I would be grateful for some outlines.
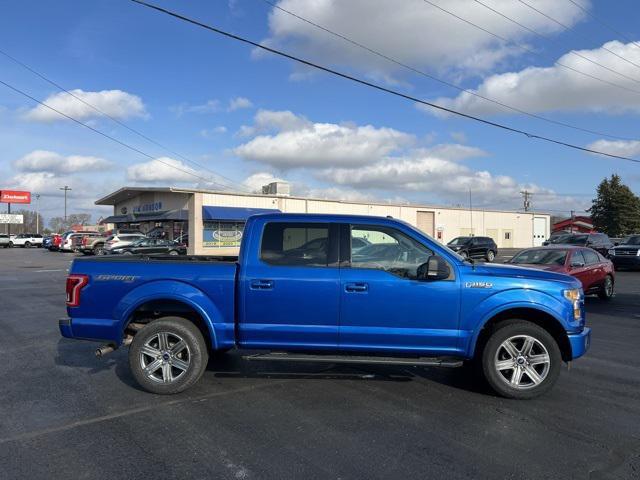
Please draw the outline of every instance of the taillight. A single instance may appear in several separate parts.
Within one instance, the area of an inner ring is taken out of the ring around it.
[[[80,292],[83,287],[88,284],[89,277],[86,275],[82,275],[72,274],[67,277],[66,286],[66,302],[67,306],[71,307],[75,307],[79,306],[80,302]]]

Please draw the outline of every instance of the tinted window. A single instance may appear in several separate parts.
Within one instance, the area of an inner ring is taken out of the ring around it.
[[[589,265],[592,264],[599,263],[600,261],[598,254],[594,251],[589,250],[585,250],[581,253],[583,253],[585,259],[585,263]]]
[[[585,265],[586,263],[585,259],[582,254],[582,252],[578,250],[579,251],[574,251],[571,258],[571,264],[572,266],[581,265]]]
[[[263,233],[260,258],[267,263],[277,265],[302,266],[327,266],[328,262],[329,242],[329,226],[325,224],[305,223],[281,223],[275,222],[266,224]]]
[[[529,249],[521,252],[511,259],[510,263],[519,264],[554,265],[564,265],[566,260],[567,250],[555,249]]]
[[[629,236],[624,239],[621,243],[623,245],[640,245],[640,236]]]
[[[417,268],[428,260],[433,252],[420,243],[397,230],[385,227],[353,225],[351,229],[351,241],[352,245],[351,264],[352,268],[370,268],[383,270],[402,277],[413,279],[417,279]],[[369,245],[360,249],[355,249],[353,245],[359,238],[368,241]]]
[[[585,245],[589,237],[590,236],[585,234],[583,235],[570,235],[565,239],[564,239],[563,243],[575,245]]]
[[[462,245],[466,244],[470,241],[470,237],[459,237],[455,238],[448,243],[450,245]]]

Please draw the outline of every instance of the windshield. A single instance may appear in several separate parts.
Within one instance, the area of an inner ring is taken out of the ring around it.
[[[565,244],[576,245],[586,245],[586,243],[588,239],[588,235],[568,235],[561,243]]]
[[[567,250],[553,249],[534,249],[523,251],[516,255],[510,262],[516,264],[548,265],[564,265],[565,263],[568,252]]]
[[[472,237],[456,237],[447,244],[450,245],[463,245],[467,243],[471,238]]]
[[[553,244],[558,244],[565,243],[566,239],[574,235],[570,234],[557,234],[559,235],[552,236],[548,239],[548,243]]]
[[[629,236],[623,239],[624,240],[620,243],[623,245],[640,245],[640,235],[632,235],[634,236]]]

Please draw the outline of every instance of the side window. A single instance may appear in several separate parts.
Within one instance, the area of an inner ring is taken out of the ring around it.
[[[392,228],[361,225],[352,225],[351,230],[351,268],[360,268],[380,269],[404,278],[417,279],[417,268],[428,260],[433,252],[423,245],[401,232]],[[366,242],[366,246],[360,248],[362,241]]]
[[[584,249],[583,254],[585,259],[585,263],[588,265],[599,263],[600,261],[598,254],[595,251],[585,250]]]
[[[329,249],[329,224],[274,222],[265,225],[260,252],[260,258],[265,262],[273,265],[290,266],[312,266],[319,267],[328,265]]]
[[[574,266],[581,264],[585,266],[586,262],[581,251],[578,250],[573,252],[571,260],[571,265]]]

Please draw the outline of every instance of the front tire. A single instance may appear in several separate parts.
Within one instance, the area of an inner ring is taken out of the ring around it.
[[[24,248],[29,248],[31,247],[31,243],[27,241],[26,243],[25,241]]]
[[[607,300],[607,301],[612,299],[614,295],[614,283],[613,279],[611,275],[607,275],[603,285],[598,293],[599,298],[603,300]]]
[[[481,359],[482,371],[487,382],[494,391],[504,397],[518,399],[530,399],[545,393],[553,387],[560,373],[561,355],[557,342],[547,331],[535,324],[525,321],[517,320],[500,326],[492,333],[484,347]]]
[[[208,353],[206,343],[199,329],[191,322],[181,317],[165,317],[150,323],[139,331],[133,339],[129,352],[129,363],[133,376],[142,388],[149,392],[157,394],[173,394],[181,392],[189,388],[199,380],[205,371],[208,361]]]

